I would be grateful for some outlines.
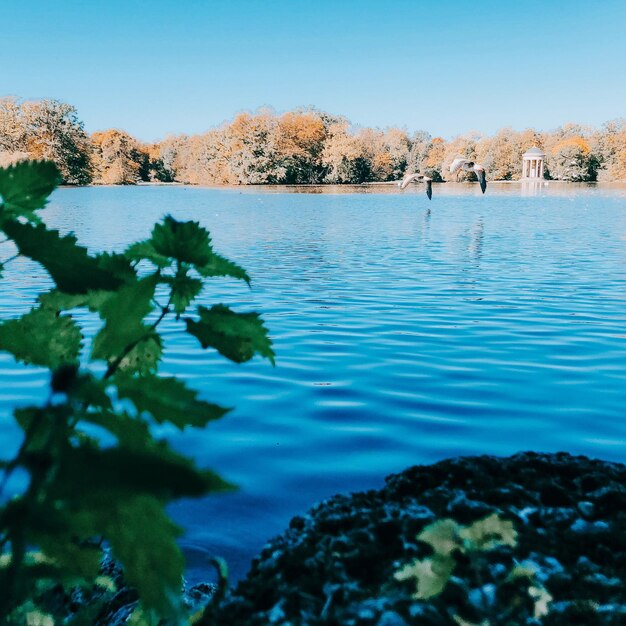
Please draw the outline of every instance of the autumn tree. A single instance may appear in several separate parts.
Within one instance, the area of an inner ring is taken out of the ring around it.
[[[226,127],[223,137],[222,154],[227,160],[227,179],[234,184],[258,184],[277,183],[283,180],[286,172],[286,168],[281,158],[278,136],[278,119],[269,111],[265,110],[253,115],[246,113],[238,114],[230,125]]]
[[[599,169],[598,174],[598,180],[603,181],[626,181],[626,119],[618,119],[605,123],[602,127],[594,136],[592,140],[593,144],[592,149],[597,156]]]
[[[60,171],[64,184],[85,184],[91,181],[91,144],[74,107],[56,100],[37,100],[20,102],[17,98],[1,98],[0,103],[0,153],[2,162],[6,163],[23,158],[40,159],[48,159],[54,161]]]
[[[425,131],[417,131],[409,137],[410,147],[407,158],[406,173],[413,173],[422,172],[425,168],[425,164],[431,144],[432,138],[430,134]]]
[[[97,132],[92,135],[92,141],[94,149],[94,166],[97,182],[101,184],[134,184],[140,180],[146,175],[147,167],[147,154],[142,151],[137,141],[125,132],[115,129],[111,129],[101,132]]]
[[[325,182],[332,183],[361,183],[370,179],[370,163],[363,150],[363,142],[351,131],[347,120],[340,120],[330,126],[328,137],[325,143],[322,155],[322,162],[326,170]]]
[[[322,154],[327,134],[327,130],[321,117],[314,111],[297,111],[283,114],[278,120],[277,133],[277,148],[285,171],[283,181],[288,184],[319,183],[323,179],[324,169],[322,161]]]
[[[0,153],[3,153],[8,160],[10,153],[26,153],[26,134],[23,122],[21,116],[22,110],[17,98],[11,97],[0,98]]]
[[[444,139],[440,137],[435,137],[430,142],[427,149],[425,157],[422,164],[422,172],[436,181],[440,181],[444,178],[445,174],[443,170],[446,151],[446,143]]]

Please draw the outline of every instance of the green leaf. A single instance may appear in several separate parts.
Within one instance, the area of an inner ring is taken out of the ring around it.
[[[115,377],[119,397],[131,400],[139,413],[148,412],[159,423],[170,422],[182,430],[185,426],[204,427],[208,422],[221,418],[228,410],[217,405],[199,400],[196,391],[188,388],[183,382],[173,377],[161,377],[150,375],[145,375],[141,377],[134,377],[119,375]]]
[[[210,236],[208,231],[200,226],[198,222],[189,221],[185,222],[180,222],[170,216],[166,216],[161,224],[156,224],[152,232],[151,242],[156,253],[165,257],[172,258],[182,263],[187,263],[198,266],[202,266],[209,262],[212,252]]]
[[[173,277],[165,277],[164,281],[171,286],[171,301],[175,312],[178,314],[184,313],[189,304],[199,295],[203,287],[203,281],[184,275]]]
[[[162,355],[162,342],[161,337],[155,333],[149,336],[138,343],[121,361],[118,369],[123,372],[144,374],[156,372]]]
[[[57,315],[54,311],[42,308],[37,308],[18,319],[5,321],[0,326],[0,349],[12,353],[16,359],[28,364],[38,365],[54,369],[65,363],[77,361],[81,347],[82,337],[79,327],[70,317]]]
[[[170,216],[166,216],[161,224],[155,225],[150,239],[136,243],[129,247],[125,254],[131,260],[147,260],[160,268],[169,267],[174,260],[181,264],[192,265],[204,277],[228,276],[246,281],[250,285],[250,278],[244,269],[213,251],[209,231],[192,221],[180,222]]]
[[[110,253],[102,253],[95,256],[100,268],[112,275],[122,283],[129,283],[136,281],[137,275],[128,258],[124,254]]]
[[[412,597],[421,600],[425,600],[438,595],[443,591],[453,572],[455,567],[455,562],[454,558],[447,556],[435,555],[434,557],[422,560],[416,560],[411,564],[405,566],[395,573],[394,577],[400,581],[415,579],[416,583],[416,590]]]
[[[460,530],[459,535],[463,540],[468,550],[490,551],[500,546],[505,546],[515,547],[517,543],[517,533],[511,521],[504,520],[494,513],[486,518],[478,521]]]
[[[95,425],[104,429],[113,435],[118,441],[121,446],[133,449],[147,449],[151,440],[151,436],[148,424],[142,418],[131,416],[125,412],[116,412],[108,410],[99,410],[80,413],[80,421],[89,423]]]
[[[218,254],[212,253],[209,259],[205,264],[196,266],[197,271],[204,277],[210,277],[227,276],[243,280],[250,286],[250,278],[246,271],[238,265],[232,262]]]
[[[213,473],[199,470],[187,459],[175,453],[163,441],[143,450],[122,447],[100,449],[85,445],[65,449],[59,459],[54,484],[49,485],[49,494],[52,499],[62,499],[81,508],[89,507],[97,500],[122,498],[138,494],[149,494],[161,499],[199,496],[214,491],[223,491],[231,487]],[[40,462],[35,458],[32,462]]]
[[[77,245],[75,236],[71,235],[61,236],[57,230],[49,230],[43,225],[34,226],[14,221],[7,221],[2,226],[3,230],[17,245],[19,253],[43,265],[55,282],[59,290],[69,294],[84,294],[91,290],[114,290],[124,282],[105,267],[108,261],[89,256],[86,248]]]
[[[271,343],[261,318],[257,313],[237,313],[222,304],[218,304],[208,309],[202,306],[198,308],[200,319],[196,321],[186,318],[187,332],[198,338],[203,348],[213,347],[230,360],[240,363],[250,360],[256,353],[267,358],[274,364],[274,353],[271,347]]]
[[[143,322],[144,317],[153,310],[151,303],[159,275],[154,274],[136,282],[122,287],[102,304],[99,311],[102,318],[106,320],[105,326],[95,337],[91,356],[95,359],[102,359],[110,361],[121,356],[128,347],[144,338],[152,336],[150,330]]]
[[[24,217],[30,220],[39,220],[34,211],[44,207],[48,197],[61,181],[61,176],[55,164],[50,161],[25,161],[16,163],[6,168],[0,168],[0,196],[3,203],[0,209],[0,219]]]
[[[459,536],[461,528],[457,523],[450,519],[445,519],[433,523],[426,527],[422,531],[417,537],[417,539],[431,546],[436,554],[447,556],[456,550],[462,547]]]
[[[179,528],[167,517],[160,502],[149,496],[139,496],[119,503],[116,507],[115,514],[111,515],[106,526],[106,534],[110,539],[110,543],[113,553],[124,565],[124,578],[126,583],[137,589],[142,605],[145,609],[157,611],[160,616],[167,617],[178,616],[181,612],[181,593],[183,582],[184,558],[175,540],[181,533]]]
[[[30,453],[36,453],[48,446],[58,424],[63,422],[68,416],[62,407],[50,407],[44,408],[32,407],[25,407],[14,409],[14,416],[17,422],[24,432],[29,434],[28,443],[26,451]],[[62,433],[58,432],[57,437]]]
[[[79,544],[72,535],[71,529],[66,527],[50,534],[34,533],[33,537],[42,551],[55,565],[61,569],[65,576],[70,576],[89,580],[93,580],[99,574],[102,552],[99,548],[85,543]]]
[[[156,252],[156,251],[151,240],[145,240],[133,244],[126,250],[125,255],[129,260],[134,261],[148,260],[158,267],[163,268],[170,266],[172,263],[172,259]]]
[[[105,409],[112,409],[112,404],[110,399],[106,392],[107,382],[96,378],[89,374],[81,374],[71,384],[68,389],[68,394],[74,399],[87,406],[98,407]]]
[[[43,308],[51,309],[58,312],[62,311],[66,311],[81,307],[86,307],[93,312],[98,312],[104,303],[116,293],[113,291],[105,291],[101,290],[93,291],[89,291],[83,294],[68,294],[53,288],[53,290],[39,295],[38,299]]]

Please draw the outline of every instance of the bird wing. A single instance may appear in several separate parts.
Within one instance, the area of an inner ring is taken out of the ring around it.
[[[400,187],[403,191],[411,182],[418,180],[423,177],[422,175],[414,173],[415,174],[409,174],[404,177],[400,186]]]
[[[468,159],[458,157],[454,159],[450,165],[450,173],[454,173],[470,161],[466,160]]]
[[[426,184],[426,192],[427,196],[431,201],[432,197],[432,179],[428,177],[424,177],[424,181]]]
[[[480,166],[476,166],[477,168],[479,167],[477,174],[480,185],[481,190],[484,195],[485,192],[487,187],[487,183],[486,178],[484,167]]]

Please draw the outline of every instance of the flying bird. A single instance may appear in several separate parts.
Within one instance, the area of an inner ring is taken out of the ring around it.
[[[398,183],[401,190],[404,190],[410,183],[415,182],[424,182],[426,185],[426,193],[429,200],[432,199],[432,178],[426,176],[422,174],[413,173],[415,174],[408,174],[404,177],[402,181]]]
[[[485,168],[481,165],[467,159],[458,157],[454,159],[449,168],[451,173],[457,173],[457,181],[458,179],[458,173],[460,170],[468,172],[473,172],[477,175],[483,195],[485,193],[487,185],[485,174]]]

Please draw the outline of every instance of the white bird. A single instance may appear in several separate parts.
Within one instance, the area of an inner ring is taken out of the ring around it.
[[[424,182],[426,185],[426,193],[429,200],[432,199],[432,178],[426,176],[422,174],[413,173],[415,174],[406,174],[402,181],[398,183],[401,190],[404,190],[410,183],[415,182]]]
[[[458,179],[458,171],[461,170],[468,172],[473,172],[477,175],[483,195],[485,193],[487,185],[485,174],[485,168],[481,165],[464,158],[459,157],[454,159],[449,168],[451,173],[457,173],[457,181]]]

